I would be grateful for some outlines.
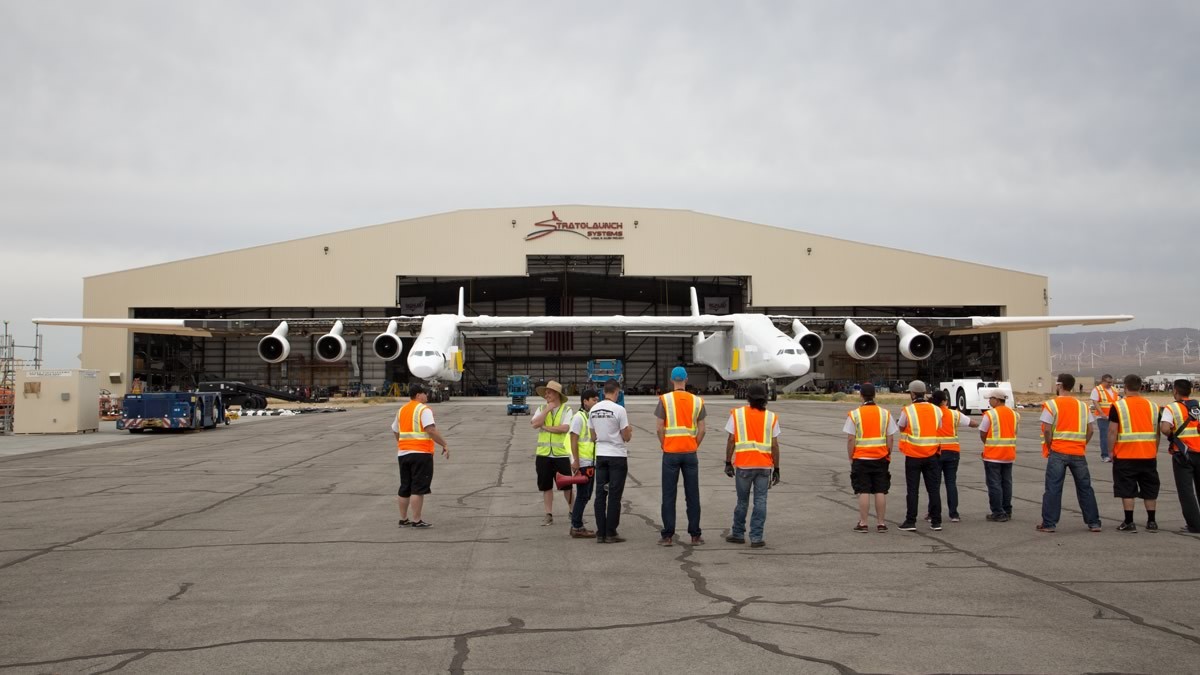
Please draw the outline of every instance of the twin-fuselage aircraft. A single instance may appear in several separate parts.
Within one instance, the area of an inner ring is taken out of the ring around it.
[[[1036,329],[1068,325],[1110,324],[1133,319],[1129,315],[989,317],[808,317],[745,313],[725,315],[700,314],[695,288],[691,289],[691,313],[687,316],[466,316],[463,292],[460,288],[457,314],[433,314],[422,317],[346,317],[283,319],[34,319],[35,324],[127,329],[135,332],[212,337],[268,333],[258,343],[258,355],[269,364],[285,361],[290,353],[289,335],[323,333],[315,344],[316,357],[325,362],[339,362],[347,353],[346,330],[365,333],[382,330],[372,342],[375,356],[388,362],[403,355],[401,332],[416,336],[407,354],[409,373],[424,380],[457,382],[463,377],[466,339],[529,336],[536,330],[614,332],[663,337],[692,337],[694,361],[712,368],[725,380],[740,380],[795,377],[809,373],[813,360],[825,349],[822,333],[843,332],[846,352],[855,359],[868,360],[878,354],[879,340],[870,330],[895,330],[902,356],[912,360],[927,360],[934,351],[933,333],[963,334]]]

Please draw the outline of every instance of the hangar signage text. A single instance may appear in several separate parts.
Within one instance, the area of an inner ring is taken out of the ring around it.
[[[542,238],[559,232],[572,233],[590,240],[623,240],[623,222],[617,221],[566,221],[559,218],[553,210],[552,217],[534,224],[536,229],[525,235],[524,240],[530,241]]]

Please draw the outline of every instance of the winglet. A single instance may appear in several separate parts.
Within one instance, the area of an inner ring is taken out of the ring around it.
[[[691,287],[690,291],[691,307],[691,314],[694,318],[700,316],[700,312],[697,293],[695,287]]]
[[[465,317],[465,288],[460,286],[459,292],[458,311],[458,316]]]

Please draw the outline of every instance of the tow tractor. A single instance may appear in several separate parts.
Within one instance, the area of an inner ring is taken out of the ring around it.
[[[528,376],[522,375],[510,375],[507,380],[506,394],[511,400],[507,407],[507,415],[526,414],[530,414],[529,406],[527,402],[527,398],[531,391],[530,381]]]
[[[127,430],[131,433],[141,433],[148,429],[213,429],[221,423],[229,424],[225,407],[220,392],[162,392],[125,395],[123,400],[122,417],[116,423],[117,430]]]
[[[961,412],[968,413],[972,410],[977,410],[981,413],[991,408],[989,401],[983,392],[995,388],[1001,389],[1007,393],[1009,404],[1014,404],[1011,382],[990,381],[977,378],[963,378],[940,383],[940,388],[951,405]]]

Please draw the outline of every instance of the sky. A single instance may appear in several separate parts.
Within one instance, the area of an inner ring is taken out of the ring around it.
[[[1048,275],[1052,314],[1135,314],[1134,327],[1197,326],[1200,301],[1194,288],[1200,215],[1200,3],[1190,2],[681,2],[219,2],[0,0],[0,294],[0,314],[22,345],[33,341],[33,316],[80,316],[83,276],[463,208],[571,204],[680,208]],[[48,365],[78,367],[79,331],[47,327],[44,337]]]

